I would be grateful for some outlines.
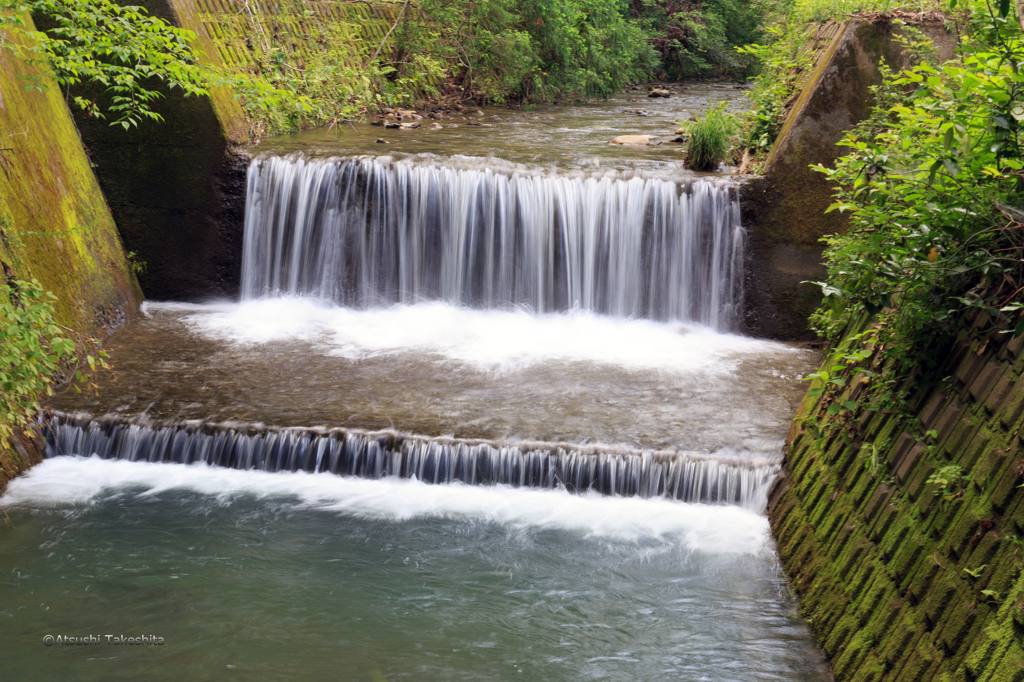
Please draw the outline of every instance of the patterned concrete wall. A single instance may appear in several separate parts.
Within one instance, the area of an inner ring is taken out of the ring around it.
[[[787,444],[787,475],[771,494],[770,515],[781,558],[817,638],[833,662],[836,680],[890,680],[902,682],[945,680],[1024,681],[1024,485],[1024,380],[1024,340],[989,329],[982,318],[962,334],[943,368],[948,380],[916,389],[906,416],[859,408],[847,417],[844,428],[834,422],[817,436],[808,421],[796,421]],[[853,377],[842,395],[807,397],[799,416],[824,419],[828,405],[864,397],[864,383]],[[970,479],[957,479],[944,489],[928,479],[942,466],[958,465]],[[824,362],[831,367],[846,350],[842,349]]]
[[[334,2],[318,0],[285,0],[278,2],[251,0],[173,0],[176,7],[194,5],[200,25],[187,26],[209,36],[222,63],[229,69],[256,73],[269,59],[272,52],[281,51],[288,55],[290,65],[302,69],[313,54],[329,46],[345,46],[348,57],[342,60],[355,71],[365,64],[367,58],[382,43],[401,12],[403,2]],[[388,38],[382,51],[389,49],[392,38]]]

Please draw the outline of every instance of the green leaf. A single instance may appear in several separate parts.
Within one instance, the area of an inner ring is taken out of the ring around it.
[[[855,410],[857,406],[857,405],[856,401],[845,401],[843,404],[847,410],[851,411],[851,412]]]

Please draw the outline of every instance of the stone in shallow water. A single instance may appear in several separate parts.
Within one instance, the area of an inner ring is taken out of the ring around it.
[[[647,135],[621,135],[611,140],[609,144],[614,144],[632,146],[643,146],[650,145],[651,141],[651,136]]]

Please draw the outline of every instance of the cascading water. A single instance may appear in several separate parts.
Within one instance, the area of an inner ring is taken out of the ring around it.
[[[241,302],[150,303],[104,344],[119,372],[94,376],[98,390],[54,395],[41,419],[48,459],[12,482],[0,502],[0,582],[4,589],[6,677],[37,680],[112,679],[136,669],[152,680],[228,678],[461,681],[710,679],[824,682],[832,677],[796,612],[775,558],[764,508],[801,376],[817,366],[808,351],[728,333],[737,317],[743,242],[735,187],[725,178],[695,178],[679,171],[679,147],[621,150],[606,144],[631,104],[623,98],[567,111],[502,111],[503,126],[393,132],[398,153],[461,151],[478,157],[352,158],[261,157],[250,165]],[[697,84],[672,99],[652,103],[644,125],[667,127],[722,97],[744,97],[739,90]],[[286,143],[319,154],[373,153],[393,131],[345,125],[344,151],[321,145],[338,131],[303,132]],[[494,155],[545,166],[544,172],[485,157]],[[144,644],[115,647],[107,636],[139,637]],[[581,172],[604,166],[642,171]]]
[[[743,237],[735,188],[716,179],[697,179],[682,183],[658,178],[551,174],[512,168],[507,173],[458,163],[394,162],[388,159],[314,159],[297,155],[256,159],[249,168],[242,278],[243,300],[269,295],[310,295],[348,306],[371,306],[439,299],[454,304],[485,308],[526,306],[539,313],[581,309],[619,317],[694,321],[724,332],[733,328],[741,283]]]
[[[399,434],[336,430],[328,433],[304,429],[269,430],[252,427],[187,424],[151,425],[54,413],[41,423],[49,456],[86,453],[107,459],[188,464],[197,462],[240,470],[325,472],[374,479],[389,477],[412,478],[434,484],[458,481],[472,485],[504,484],[515,487],[564,488],[574,492],[592,491],[613,495],[668,498],[688,502],[731,504],[758,511],[764,509],[767,487],[782,467],[759,459],[694,456],[683,453],[613,451],[562,444],[504,444],[406,436]]]

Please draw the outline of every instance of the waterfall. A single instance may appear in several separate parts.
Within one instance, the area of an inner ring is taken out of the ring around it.
[[[539,313],[583,309],[618,317],[694,321],[725,332],[733,327],[741,286],[743,236],[735,187],[716,178],[682,181],[619,175],[552,174],[515,168],[504,171],[447,161],[395,162],[387,158],[312,158],[293,156],[256,158],[249,167],[243,255],[242,297],[250,299],[268,295],[309,295],[343,305],[364,307],[433,300],[480,308],[527,307]]]
[[[124,460],[189,464],[198,463],[244,470],[321,472],[375,479],[386,477],[415,478],[426,483],[462,482],[466,484],[548,488],[563,487],[572,492],[594,491],[610,495],[672,498],[682,501],[743,506],[759,512],[766,508],[768,486],[781,469],[777,462],[733,457],[715,457],[673,452],[646,452],[555,443],[514,443],[415,436],[390,431],[378,432],[338,429],[267,428],[260,425],[208,424],[199,422],[147,423],[53,412],[41,417],[41,428],[46,440],[46,456],[79,455]]]

